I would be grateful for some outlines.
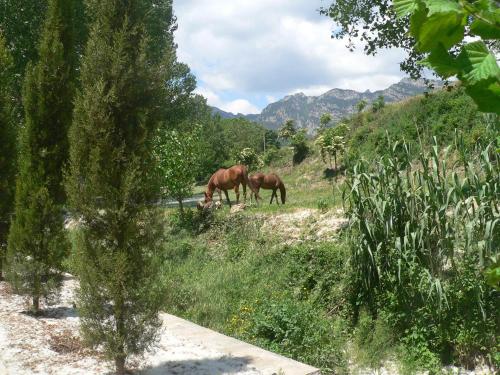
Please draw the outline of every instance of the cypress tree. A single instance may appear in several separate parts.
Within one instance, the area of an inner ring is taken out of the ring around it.
[[[12,93],[13,73],[13,60],[6,47],[5,39],[0,31],[0,281],[3,276],[3,261],[5,257],[10,220],[14,206],[16,150],[16,131],[13,113],[13,97]]]
[[[117,374],[124,374],[127,356],[141,354],[154,344],[160,324],[158,316],[160,300],[154,254],[162,237],[156,209],[151,205],[159,196],[157,169],[152,152],[160,118],[161,101],[165,96],[165,85],[161,78],[167,76],[157,50],[150,45],[153,38],[148,33],[150,16],[156,12],[155,0],[91,0],[89,4],[89,13],[93,20],[89,28],[89,37],[81,67],[81,88],[76,97],[74,118],[70,133],[70,170],[67,182],[67,188],[72,215],[81,223],[75,237],[73,254],[80,285],[77,304],[81,320],[81,331],[87,344],[101,347],[109,359],[114,361]]]
[[[39,312],[40,297],[48,297],[57,291],[61,277],[61,263],[67,253],[67,246],[63,223],[63,206],[65,199],[64,185],[62,179],[64,165],[68,158],[67,132],[72,118],[72,110],[74,59],[72,21],[72,0],[50,0],[39,46],[39,59],[35,66],[28,64],[23,90],[23,100],[25,115],[25,123],[20,136],[19,173],[16,184],[15,215],[10,229],[7,256],[7,277],[19,292],[32,297],[32,308],[35,313]]]

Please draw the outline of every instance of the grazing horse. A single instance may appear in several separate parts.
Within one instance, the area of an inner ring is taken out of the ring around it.
[[[219,194],[220,201],[222,201],[221,191],[224,191],[229,207],[231,204],[228,194],[228,189],[234,189],[236,195],[237,203],[239,203],[239,185],[243,185],[243,192],[245,202],[246,200],[246,189],[247,185],[256,196],[256,200],[260,198],[256,189],[248,178],[248,174],[247,167],[243,165],[236,165],[226,169],[220,169],[212,175],[208,183],[206,192],[204,193],[205,197],[204,202],[199,204],[197,208],[201,209],[208,206],[213,200],[213,194],[216,189]]]
[[[256,173],[249,178],[258,193],[260,188],[267,189],[271,189],[273,192],[271,198],[270,204],[272,204],[273,198],[276,198],[276,203],[279,205],[277,194],[277,189],[279,189],[281,197],[282,204],[285,204],[286,196],[286,190],[284,184],[280,178],[276,174],[272,173],[266,175],[262,173]]]

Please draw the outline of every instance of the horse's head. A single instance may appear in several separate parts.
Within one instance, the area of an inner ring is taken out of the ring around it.
[[[204,203],[207,204],[209,203],[212,202],[213,198],[212,194],[210,194],[206,192],[204,192],[204,198],[205,196]]]
[[[213,200],[211,195],[209,193],[205,192],[204,193],[204,199],[198,201],[197,205],[197,209],[201,211],[201,210],[205,210],[211,208],[213,204]]]
[[[220,202],[209,201],[208,203],[205,203],[204,199],[197,202],[197,208],[199,211],[203,211],[210,210],[215,208],[216,209],[220,208]],[[219,205],[216,204],[219,203]]]

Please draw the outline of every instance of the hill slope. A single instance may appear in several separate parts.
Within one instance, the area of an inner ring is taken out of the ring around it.
[[[424,149],[431,148],[434,136],[438,143],[444,146],[454,143],[456,129],[462,134],[465,145],[468,149],[487,144],[493,140],[500,130],[500,124],[495,122],[494,118],[490,118],[485,114],[478,112],[477,107],[462,87],[457,87],[450,90],[438,90],[427,96],[419,96],[387,106],[376,113],[369,110],[353,116],[347,121],[350,131],[348,138],[348,158],[353,162],[362,157],[370,159],[386,153],[389,146],[387,136],[393,141],[398,140],[404,140],[414,145],[415,153],[420,148],[416,145],[421,144]]]

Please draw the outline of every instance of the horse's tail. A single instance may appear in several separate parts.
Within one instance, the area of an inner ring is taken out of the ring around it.
[[[280,182],[279,187],[278,185],[280,192],[282,204],[285,204],[286,198],[286,189],[283,183],[284,182]]]

